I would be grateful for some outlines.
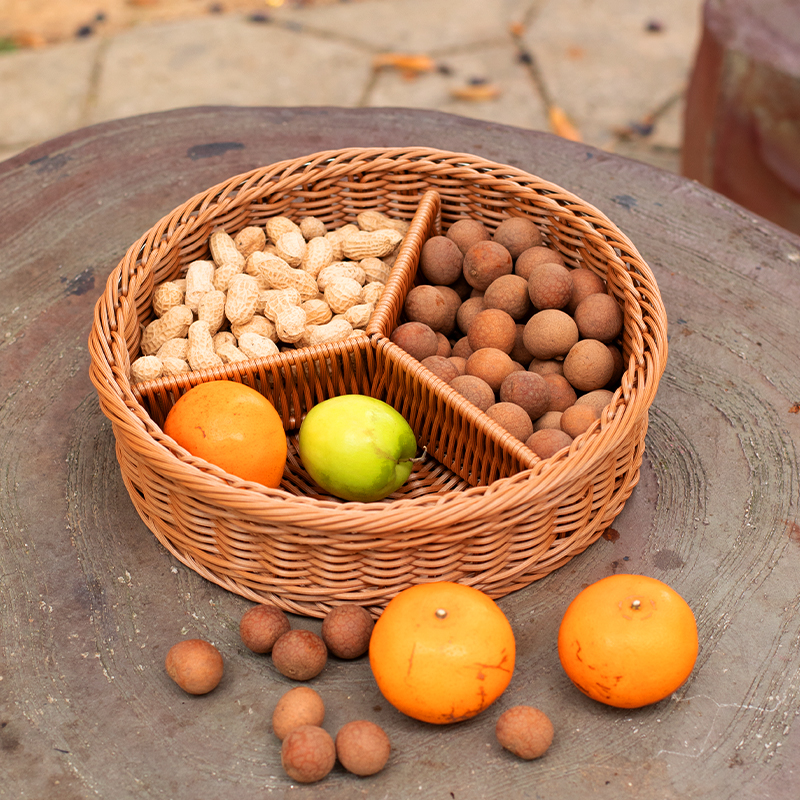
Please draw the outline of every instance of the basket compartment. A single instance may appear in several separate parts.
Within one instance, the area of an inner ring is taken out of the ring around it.
[[[270,601],[287,610],[320,617],[337,602],[358,602],[376,612],[401,589],[416,582],[446,579],[469,583],[498,598],[550,573],[595,541],[619,513],[638,479],[648,414],[666,360],[666,317],[654,278],[633,245],[603,214],[559,187],[515,169],[467,155],[427,149],[380,148],[330,151],[266,167],[235,178],[187,201],[135,243],[112,274],[97,305],[90,339],[91,373],[104,412],[112,422],[123,479],[140,516],[170,553],[208,579],[253,601]],[[465,214],[481,219],[490,229],[511,214],[526,214],[539,224],[549,245],[560,250],[571,266],[586,266],[601,274],[625,311],[623,353],[628,365],[621,386],[599,424],[559,456],[543,461],[387,339],[401,315],[405,295],[415,281],[419,252],[426,238]],[[409,235],[365,334],[334,345],[322,345],[210,371],[131,386],[130,361],[138,352],[141,323],[150,319],[154,285],[178,275],[191,261],[206,256],[209,232],[222,225],[231,232],[279,214],[320,217],[330,225],[344,224],[368,207],[412,222]],[[409,420],[427,454],[405,486],[380,504],[346,503],[320,494],[296,456],[296,432],[303,414],[321,399],[355,391],[388,401]],[[289,433],[290,452],[284,479],[278,491],[246,483],[188,455],[162,434],[160,425],[177,397],[194,383],[220,377],[242,381],[258,389],[275,404]]]

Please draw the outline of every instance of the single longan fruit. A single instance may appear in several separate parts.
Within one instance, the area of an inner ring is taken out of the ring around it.
[[[421,364],[442,380],[448,383],[459,374],[457,367],[451,362],[450,358],[437,355],[433,355],[423,360]]]
[[[273,712],[272,719],[272,725],[273,731],[278,739],[283,740],[292,730],[303,725],[321,726],[325,716],[325,706],[319,694],[312,688],[305,686],[298,686],[287,691],[279,700]]]
[[[619,385],[626,368],[624,357],[619,347],[613,344],[608,344],[608,348],[612,356],[614,363],[614,369],[610,380],[607,387],[616,389]]]
[[[193,695],[203,695],[217,687],[221,680],[224,668],[222,655],[216,647],[207,641],[199,639],[188,639],[177,643],[170,648],[165,659],[166,674],[184,691]]]
[[[441,285],[437,285],[436,288],[444,298],[447,308],[447,314],[445,324],[438,330],[449,336],[456,327],[456,315],[462,303],[462,299],[456,290],[449,286]]]
[[[565,267],[554,263],[544,263],[535,267],[529,275],[527,287],[531,303],[536,309],[560,309],[566,306],[572,294],[572,280],[571,271]]]
[[[534,432],[543,429],[552,429],[561,430],[561,417],[564,412],[558,411],[546,411],[543,415],[533,422]]]
[[[588,268],[578,268],[572,271],[572,293],[567,308],[568,313],[574,314],[578,304],[590,294],[601,294],[606,292],[606,286],[604,280],[598,275]]]
[[[494,393],[498,392],[503,381],[508,375],[516,369],[514,363],[508,354],[496,348],[486,347],[476,351],[467,359],[466,368],[466,374],[482,378],[491,388]]]
[[[570,446],[572,442],[572,438],[561,429],[547,428],[542,428],[534,431],[525,443],[539,458],[544,459],[551,457],[566,447]]]
[[[524,410],[532,420],[537,419],[548,410],[550,402],[550,387],[542,376],[528,371],[515,371],[508,375],[501,384],[499,395],[501,401],[513,403]]]
[[[284,770],[290,778],[299,783],[313,783],[327,776],[333,768],[336,760],[336,750],[333,738],[323,728],[312,725],[302,725],[291,731],[283,740],[281,751],[281,763]]]
[[[380,726],[368,720],[355,720],[347,723],[340,728],[335,739],[336,754],[343,767],[348,771],[356,775],[365,776],[376,774],[382,770],[388,761],[391,749],[391,744],[388,736]]]
[[[614,368],[614,359],[609,349],[603,342],[593,339],[581,339],[571,348],[564,361],[564,376],[577,391],[586,392],[602,388],[607,385],[612,376]]]
[[[518,256],[515,262],[514,272],[520,276],[527,280],[533,268],[543,263],[554,263],[566,266],[565,260],[559,251],[555,250],[543,245],[539,245],[527,249]]]
[[[484,303],[487,308],[495,308],[503,310],[516,320],[527,318],[531,306],[527,282],[518,275],[508,274],[499,277],[488,286],[483,295]]]
[[[408,321],[422,322],[435,331],[442,330],[451,322],[454,316],[444,296],[436,287],[429,284],[421,284],[412,288],[407,294],[403,308]]]
[[[574,319],[582,338],[589,339],[596,339],[605,343],[613,342],[622,332],[624,321],[622,309],[615,299],[610,295],[603,293],[595,293],[587,296],[577,305],[574,314]]]
[[[548,384],[550,391],[550,403],[548,411],[563,411],[567,408],[575,403],[577,399],[577,394],[575,390],[566,378],[562,375],[555,373],[550,373],[542,376]]]
[[[550,746],[554,735],[554,729],[551,721],[542,711],[530,706],[520,705],[508,709],[500,715],[496,724],[496,737],[501,746],[515,755],[525,760],[531,760],[543,756]]]
[[[491,283],[499,277],[511,273],[513,269],[513,262],[509,251],[499,243],[489,240],[476,242],[464,255],[463,268],[463,274],[469,284],[478,291],[484,292]]]
[[[490,235],[489,231],[481,221],[469,218],[464,218],[458,220],[452,224],[446,233],[446,237],[454,241],[464,255],[469,248],[479,241],[490,240]]]
[[[451,352],[451,357],[457,357],[467,359],[473,352],[472,348],[469,346],[468,337],[465,335],[459,339],[453,344]]]
[[[506,353],[510,353],[514,346],[516,339],[516,324],[513,318],[506,312],[498,308],[486,308],[475,316],[470,325],[467,337],[469,345],[473,351],[488,347],[496,348]]]
[[[300,629],[293,629],[284,634],[276,641],[271,654],[273,663],[278,671],[283,675],[294,680],[303,681],[316,677],[322,671],[326,664],[328,655],[326,646],[322,638],[310,630]]]
[[[265,604],[259,604],[246,611],[240,620],[239,629],[241,640],[251,651],[260,654],[270,653],[275,643],[279,637],[291,629],[291,624],[287,615],[280,609],[273,605]]]
[[[423,275],[432,285],[449,285],[455,282],[462,274],[463,254],[454,240],[442,235],[430,237],[423,245],[420,257],[419,265]]]
[[[481,378],[476,376],[464,374],[453,379],[450,383],[453,389],[463,396],[463,397],[484,412],[495,403],[496,398],[494,392],[487,382]]]
[[[528,370],[540,375],[544,375],[553,373],[563,375],[563,361],[555,359],[540,359],[532,358],[528,366]]]
[[[420,361],[429,356],[436,354],[439,346],[439,341],[435,331],[430,326],[421,322],[412,321],[403,323],[394,329],[389,338],[408,354]]]
[[[563,412],[560,421],[560,426],[562,430],[574,439],[575,438],[588,430],[591,426],[599,417],[594,407],[588,404],[580,405],[574,404]]]
[[[522,323],[516,323],[515,330],[515,340],[513,348],[509,354],[513,361],[519,364],[524,368],[528,367],[533,358],[524,345],[524,329],[525,325]]]
[[[515,260],[523,251],[542,244],[542,235],[537,225],[530,219],[523,217],[511,217],[502,221],[496,229],[492,237],[494,241],[504,246]]]
[[[613,392],[606,389],[600,389],[591,391],[578,397],[575,402],[576,405],[589,405],[594,408],[598,417],[602,416],[602,413],[606,406],[610,404],[613,398]]]
[[[468,298],[462,302],[457,311],[456,316],[456,322],[458,327],[463,334],[467,334],[471,324],[477,314],[486,309],[486,305],[483,296],[477,296]]]
[[[328,649],[334,656],[344,659],[355,659],[367,652],[374,623],[372,616],[365,608],[356,604],[347,603],[333,608],[324,618],[321,631],[322,638]]]
[[[494,420],[513,436],[524,443],[533,432],[533,425],[530,416],[523,408],[513,403],[501,401],[490,406],[485,413]]]
[[[546,360],[564,357],[579,338],[579,330],[573,318],[563,311],[558,309],[545,309],[534,314],[526,324],[523,336],[523,340],[526,348],[534,358]]]
[[[451,355],[452,346],[450,341],[442,332],[438,331],[436,333],[438,341],[438,346],[436,356],[447,358]]]
[[[452,355],[447,359],[453,365],[457,372],[457,376],[465,375],[466,362],[466,358],[458,356]]]

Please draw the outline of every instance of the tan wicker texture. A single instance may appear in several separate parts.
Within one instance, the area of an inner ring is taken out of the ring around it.
[[[241,174],[186,201],[134,243],[111,275],[96,308],[90,339],[91,374],[103,411],[112,423],[122,475],[137,512],[171,554],[206,578],[255,602],[272,602],[287,611],[320,617],[336,604],[355,601],[376,613],[401,589],[422,581],[451,580],[471,584],[497,599],[552,572],[595,541],[618,515],[638,479],[649,412],[667,358],[666,315],[653,275],[633,245],[604,214],[558,186],[514,168],[469,155],[424,148],[362,148],[321,152]],[[562,454],[543,461],[387,339],[401,315],[404,296],[413,284],[423,241],[461,217],[472,216],[493,229],[508,215],[528,215],[571,266],[585,266],[601,275],[624,309],[623,351],[627,367],[620,387],[598,423]],[[320,345],[210,371],[131,385],[130,361],[138,355],[142,325],[151,319],[154,286],[179,275],[191,261],[208,256],[208,235],[219,226],[232,233],[276,215],[320,217],[331,228],[350,221],[369,208],[412,223],[385,290],[365,333],[335,345]],[[388,401],[408,419],[426,453],[406,485],[385,501],[370,504],[346,503],[321,494],[297,459],[296,432],[303,415],[316,401],[355,391]],[[269,397],[282,416],[290,442],[289,462],[279,490],[245,483],[192,456],[163,434],[160,425],[178,396],[196,382],[222,377],[245,382]]]

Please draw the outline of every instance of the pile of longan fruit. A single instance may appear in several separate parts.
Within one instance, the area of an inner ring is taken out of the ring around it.
[[[319,693],[308,685],[298,685],[284,692],[272,712],[272,730],[281,743],[281,764],[288,777],[299,783],[313,783],[326,777],[338,761],[345,770],[357,776],[369,776],[380,772],[387,764],[391,750],[390,738],[378,724],[366,719],[351,720],[341,726],[334,737],[322,727],[325,717],[325,704]],[[248,609],[240,619],[239,632],[243,644],[255,654],[271,655],[273,666],[285,677],[304,683],[322,673],[330,654],[340,659],[353,660],[367,653],[374,622],[369,612],[358,604],[346,603],[335,607],[324,617],[320,634],[303,628],[292,628],[289,618],[281,609],[269,604],[258,604]],[[182,690],[194,695],[206,694],[219,686],[225,666],[220,651],[211,643],[201,639],[186,639],[172,646],[168,652],[165,663],[167,674]],[[501,746],[518,757],[529,760],[542,756],[553,740],[553,725],[544,713],[530,706],[517,705],[504,711],[496,722],[496,736]]]
[[[427,239],[421,251],[417,281],[405,298],[402,319],[389,338],[542,458],[552,456],[593,425],[612,398],[625,367],[619,342],[624,322],[622,307],[609,292],[603,278],[587,267],[570,268],[559,251],[546,245],[537,224],[525,217],[507,217],[492,232],[480,219],[459,218],[442,234]]]

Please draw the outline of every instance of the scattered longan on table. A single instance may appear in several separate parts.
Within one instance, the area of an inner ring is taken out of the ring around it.
[[[372,616],[365,608],[356,604],[346,603],[335,607],[327,613],[322,623],[321,634],[323,640],[328,649],[334,656],[344,659],[355,659],[367,652],[374,623]]]
[[[360,776],[368,776],[376,774],[382,770],[388,761],[391,750],[391,745],[389,737],[381,727],[368,720],[353,720],[340,728],[335,738],[336,754],[341,764],[347,771]]]
[[[291,731],[303,725],[321,726],[325,716],[325,706],[321,697],[313,688],[306,686],[297,686],[287,691],[279,700],[273,712],[272,719],[272,725],[273,731],[278,739],[284,740]]]
[[[278,671],[284,676],[294,680],[301,681],[309,680],[317,676],[324,668],[327,662],[328,653],[327,648],[322,638],[312,631],[303,629],[292,629],[279,637],[272,648],[271,655],[273,663]]]
[[[239,630],[242,641],[252,652],[260,654],[267,654],[271,652],[276,641],[285,633],[291,629],[291,624],[287,615],[276,606],[268,604],[259,604],[247,610],[240,620]]]
[[[311,783],[321,780],[329,774],[336,762],[336,750],[334,741],[330,734],[321,727],[312,725],[302,725],[289,732],[283,740],[281,750],[281,764],[288,776],[299,783]]]
[[[178,686],[189,694],[198,695],[206,694],[216,688],[220,682],[224,671],[224,663],[221,653],[213,644],[201,639],[187,639],[173,645],[168,652],[165,661],[165,667],[168,675]]]
[[[508,709],[501,714],[496,723],[496,737],[501,746],[518,757],[527,760],[535,759],[544,755],[552,743],[554,732],[553,724],[544,712],[531,706],[519,705]]]

